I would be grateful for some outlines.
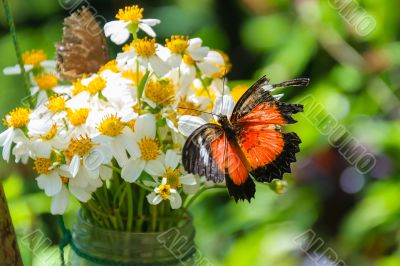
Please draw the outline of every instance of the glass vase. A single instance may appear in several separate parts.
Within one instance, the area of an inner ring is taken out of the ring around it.
[[[85,220],[80,210],[76,222],[73,227],[72,238],[72,248],[70,256],[70,265],[75,266],[121,265],[140,266],[159,266],[192,265],[196,265],[195,260],[196,248],[194,244],[195,231],[191,216],[177,224],[177,226],[162,232],[148,232],[142,233],[117,231],[101,228],[90,223]]]

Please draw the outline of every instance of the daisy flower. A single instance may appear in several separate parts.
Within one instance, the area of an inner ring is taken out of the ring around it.
[[[172,186],[167,183],[168,182],[167,178],[163,178],[161,184],[157,185],[156,183],[156,186],[153,192],[147,195],[147,199],[149,203],[153,205],[157,205],[158,204],[164,200],[169,200],[171,208],[173,209],[177,209],[181,207],[182,203],[182,199],[180,195],[177,190],[171,187]]]
[[[3,123],[9,128],[0,134],[0,147],[3,147],[2,155],[4,160],[9,161],[10,154],[13,141],[20,136],[25,136],[23,131],[28,123],[29,121],[31,111],[29,109],[20,107],[13,110],[9,112],[3,120]]]
[[[97,124],[97,132],[93,139],[98,143],[105,145],[107,145],[110,150],[112,155],[116,160],[119,166],[122,167],[127,164],[128,160],[127,151],[132,155],[137,151],[133,148],[136,144],[133,138],[134,133],[127,122],[123,122],[121,118],[114,114],[108,114],[102,116],[101,122]]]
[[[122,169],[121,176],[126,181],[131,183],[136,181],[144,170],[147,172],[152,170],[153,162],[162,159],[160,146],[156,138],[156,120],[154,115],[150,114],[140,115],[136,121],[134,126],[135,130],[133,135],[134,145],[131,145],[129,153],[130,153],[131,157],[128,162],[124,165]]]
[[[27,51],[22,54],[22,58],[24,66],[25,71],[30,71],[34,69],[38,69],[42,68],[46,70],[53,71],[55,70],[56,66],[56,61],[54,60],[47,60],[47,56],[45,52],[42,50],[30,50],[32,51]],[[21,74],[21,70],[19,65],[18,64],[13,66],[4,68],[3,73],[6,75],[16,75]]]
[[[136,5],[133,5],[124,9],[120,9],[117,15],[115,16],[118,20],[111,21],[105,24],[104,29],[105,34],[107,37],[111,37],[111,39],[115,44],[120,45],[126,42],[129,38],[131,34],[136,35],[139,29],[142,30],[152,37],[155,37],[156,35],[152,27],[160,23],[160,20],[156,19],[143,19],[143,13],[144,9]]]
[[[117,59],[118,66],[123,69],[137,69],[137,62],[141,66],[147,69],[149,67],[159,76],[163,76],[170,71],[170,66],[165,62],[161,58],[158,52],[160,45],[156,44],[155,39],[149,39],[146,37],[142,39],[137,39],[133,40],[130,44],[123,47],[123,52],[118,54]]]
[[[95,178],[99,177],[99,168],[102,164],[109,163],[111,160],[110,152],[108,150],[105,146],[95,143],[92,139],[87,136],[82,136],[78,138],[72,138],[70,142],[64,152],[64,154],[70,163],[69,167],[72,177],[76,177],[80,169],[84,168],[85,173],[88,177]],[[83,163],[80,162],[83,161]]]
[[[147,172],[154,177],[162,177],[167,179],[167,184],[171,186],[171,188],[176,189],[183,187],[184,191],[185,191],[186,186],[193,186],[197,184],[196,180],[192,174],[187,174],[183,175],[178,167],[180,160],[180,156],[178,156],[176,152],[172,150],[167,150],[164,161],[155,160],[148,163],[148,167]]]
[[[203,47],[201,38],[195,38],[191,39],[187,36],[173,35],[170,39],[166,39],[165,48],[160,50],[162,55],[171,66],[175,68],[180,66],[181,62],[185,59],[186,62],[199,61],[204,59],[207,55],[209,51],[209,47]]]

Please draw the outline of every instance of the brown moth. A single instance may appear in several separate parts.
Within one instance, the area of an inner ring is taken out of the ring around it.
[[[105,37],[101,27],[96,20],[92,12],[86,7],[85,7],[73,13],[68,17],[64,19],[63,38],[62,42],[56,45],[57,53],[57,70],[61,79],[71,81],[81,78],[83,74],[89,74],[96,73],[102,65],[104,65],[108,60],[108,50]]]

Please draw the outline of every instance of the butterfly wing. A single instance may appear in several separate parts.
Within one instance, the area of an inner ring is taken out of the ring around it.
[[[57,51],[57,69],[61,78],[65,80],[72,81],[81,78],[83,74],[89,74],[96,73],[102,65],[104,65],[108,60],[108,51],[105,37],[100,26],[96,21],[94,16],[88,8],[84,8],[75,12],[64,20],[63,38],[62,42],[56,45]]]
[[[270,85],[268,80],[264,75],[250,87],[239,100],[235,106],[231,117],[231,121],[237,121],[248,114],[251,110],[252,111],[262,103],[275,103],[274,107],[279,108],[278,112],[287,120],[291,122],[296,122],[291,120],[290,115],[297,112],[302,111],[302,106],[295,104],[287,104],[279,101],[275,99],[271,93],[271,90],[281,87],[292,86],[305,86],[309,83],[309,79],[305,78],[296,79],[283,82],[278,84]],[[258,112],[254,112],[253,115],[265,115],[265,113]],[[266,105],[263,106],[267,107]]]
[[[213,157],[211,151],[211,144],[215,141],[225,136],[223,130],[219,125],[209,123],[198,128],[189,136],[184,145],[182,152],[182,162],[184,167],[187,172],[205,177],[209,180],[219,183],[223,182],[224,178],[224,170],[217,166],[217,161],[213,158],[218,158],[223,157],[223,150],[218,150],[217,157]]]
[[[183,166],[187,172],[207,177],[205,179],[218,183],[222,182],[225,178],[229,194],[237,201],[246,199],[250,200],[255,194],[255,185],[251,178],[249,178],[249,167],[246,166],[247,160],[243,160],[244,156],[240,149],[238,150],[228,139],[221,126],[214,124],[205,124],[194,131],[186,141],[183,148],[182,157]]]
[[[269,85],[267,80],[264,76],[254,84],[239,100],[234,109],[231,120],[238,132],[237,136],[238,142],[252,169],[250,173],[258,182],[270,182],[274,179],[281,179],[285,172],[290,172],[290,164],[296,160],[295,155],[299,150],[299,145],[301,141],[295,133],[282,133],[281,126],[297,122],[292,118],[292,114],[299,112],[303,110],[303,106],[298,104],[290,104],[281,102],[272,96],[270,92],[271,88],[286,86],[299,86],[308,84],[308,79],[300,79],[288,81],[274,85]]]

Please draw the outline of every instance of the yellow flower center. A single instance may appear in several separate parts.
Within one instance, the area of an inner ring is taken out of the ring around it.
[[[54,138],[57,133],[57,125],[55,124],[53,124],[49,131],[44,135],[40,136],[41,139],[46,140],[50,140]]]
[[[158,142],[155,140],[150,138],[144,137],[138,142],[139,150],[140,148],[142,158],[147,161],[154,160],[160,155],[160,148]]]
[[[26,108],[15,108],[15,109],[9,112],[3,120],[3,123],[10,128],[10,127],[17,128],[21,128],[25,126],[26,126],[29,121],[30,110]]]
[[[200,105],[198,105],[188,99],[187,98],[186,96],[182,96],[179,101],[178,105],[177,112],[179,115],[189,115],[198,116],[201,114],[200,109]]]
[[[165,178],[167,178],[167,181],[170,186],[175,189],[181,187],[181,184],[179,178],[181,175],[179,169],[173,169],[170,167],[168,167],[165,172],[164,175]]]
[[[167,79],[163,79],[165,80],[155,81],[151,80],[148,84],[145,90],[145,96],[150,100],[159,105],[166,105],[170,104],[174,101],[175,97],[175,90],[174,85],[171,80]]]
[[[105,117],[98,127],[98,129],[102,135],[113,137],[120,135],[125,126],[125,125],[121,120],[120,118],[114,115],[110,115],[112,116]]]
[[[195,62],[191,56],[187,54],[186,53],[183,57],[184,64],[185,63],[189,65],[194,65],[195,63]]]
[[[135,123],[136,121],[133,119],[129,121],[124,124],[134,131]]]
[[[105,64],[100,68],[98,72],[100,72],[98,73],[102,72],[106,70],[109,70],[116,73],[118,72],[117,63],[117,61],[115,60],[111,60]]]
[[[160,186],[159,184],[159,188],[158,186],[160,196],[165,200],[169,199],[171,192],[170,193],[171,186],[167,184],[163,185],[162,183]]]
[[[142,39],[137,39],[133,41],[132,41],[131,45],[134,49],[136,53],[140,56],[145,57],[149,57],[155,54],[156,50],[156,48],[155,39],[149,39],[146,37]]]
[[[54,74],[50,73],[44,73],[46,74],[41,74],[37,76],[34,77],[34,79],[38,86],[41,90],[49,90],[53,88],[58,85],[58,80],[56,76]]]
[[[57,113],[65,110],[66,106],[66,101],[63,95],[54,95],[52,96],[51,96],[46,104],[47,109],[51,111],[53,113]]]
[[[34,162],[34,164],[33,169],[37,171],[40,174],[47,174],[51,171],[50,169],[52,165],[52,161],[50,159],[46,158],[37,158]]]
[[[72,109],[67,109],[67,118],[73,126],[79,126],[85,123],[89,114],[90,110],[86,108],[82,108],[74,111],[70,110]]]
[[[86,89],[89,93],[93,95],[99,92],[105,88],[106,84],[106,82],[102,77],[98,76],[91,81],[86,88]]]
[[[85,155],[93,148],[95,144],[92,141],[88,136],[81,136],[81,138],[72,138],[67,148],[64,152],[65,156],[70,159],[75,155],[77,155],[81,157]]]
[[[85,86],[81,83],[81,79],[78,80],[74,82],[72,82],[73,88],[71,92],[73,96],[74,96],[82,92],[87,90],[87,87]]]
[[[134,5],[130,7],[126,7],[123,9],[119,9],[119,11],[117,15],[116,16],[117,19],[122,20],[126,22],[131,22],[138,23],[138,22],[143,16],[143,14],[142,14],[144,10],[143,8],[139,8],[139,6],[135,5]]]
[[[168,49],[173,53],[179,54],[183,54],[188,47],[189,45],[188,41],[190,37],[186,36],[173,35],[172,37],[171,35],[171,39],[166,39],[166,43],[165,44]]]
[[[122,77],[127,79],[131,80],[133,85],[138,85],[141,80],[143,77],[143,73],[139,71],[138,73],[135,71],[130,70],[122,72]]]
[[[231,96],[232,96],[235,102],[239,102],[238,101],[243,94],[247,91],[249,87],[245,85],[238,85],[233,88],[232,88],[231,92]]]
[[[23,53],[22,58],[24,65],[32,65],[37,66],[42,62],[46,60],[47,60],[47,56],[45,52],[42,50],[32,50]]]

